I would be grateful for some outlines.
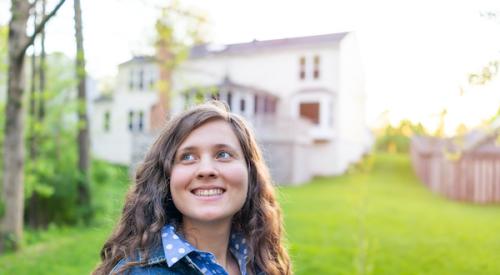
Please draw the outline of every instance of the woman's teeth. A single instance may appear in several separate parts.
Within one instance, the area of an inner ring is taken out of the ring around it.
[[[194,194],[198,196],[214,196],[222,194],[224,191],[221,189],[217,188],[215,189],[199,189],[195,190]]]

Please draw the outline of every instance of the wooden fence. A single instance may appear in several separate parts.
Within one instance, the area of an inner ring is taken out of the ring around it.
[[[434,192],[455,200],[466,201],[478,203],[500,203],[500,148],[496,146],[492,141],[482,144],[470,150],[461,151],[451,140],[425,137],[413,137],[411,144],[411,156],[414,170],[419,178]]]

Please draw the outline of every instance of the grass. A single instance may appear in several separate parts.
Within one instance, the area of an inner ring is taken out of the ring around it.
[[[500,207],[472,205],[450,201],[432,194],[416,179],[411,170],[409,159],[405,156],[377,155],[372,172],[359,172],[339,177],[319,179],[308,185],[295,188],[281,188],[280,193],[280,200],[284,209],[286,225],[294,267],[297,274],[479,274],[500,274]]]
[[[99,261],[99,252],[106,239],[109,235],[120,214],[124,198],[129,182],[127,171],[124,167],[114,167],[107,170],[113,179],[113,183],[97,183],[93,189],[93,198],[99,210],[96,217],[96,222],[89,227],[78,226],[74,227],[59,227],[51,226],[45,231],[25,231],[25,246],[22,251],[0,256],[0,274],[68,274],[89,274]]]
[[[369,172],[353,172],[340,177],[316,179],[309,184],[297,187],[281,187],[278,192],[284,215],[290,251],[296,274],[500,274],[500,206],[485,206],[464,204],[447,200],[431,193],[413,176],[407,156],[397,155],[376,155],[373,167]],[[102,214],[98,219],[98,223],[91,227],[53,228],[41,233],[31,232],[26,233],[27,245],[21,252],[0,256],[0,274],[88,274],[98,262],[98,252],[109,233],[119,214],[127,184],[127,175],[121,172],[116,182],[96,187],[95,198],[102,202]]]

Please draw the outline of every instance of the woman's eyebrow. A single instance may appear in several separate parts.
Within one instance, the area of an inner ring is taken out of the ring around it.
[[[188,146],[186,147],[182,147],[177,150],[178,152],[183,151],[192,151],[196,150],[197,147],[195,146]]]
[[[229,144],[221,143],[219,143],[212,146],[211,147],[218,149],[226,148],[232,150],[236,151],[236,147]],[[185,151],[194,151],[198,149],[198,147],[196,146],[185,146],[187,147],[182,147],[178,149],[178,152]]]
[[[233,146],[228,144],[224,144],[223,143],[219,144],[215,144],[214,147],[218,149],[225,148],[232,149],[230,150],[235,150],[237,149]]]

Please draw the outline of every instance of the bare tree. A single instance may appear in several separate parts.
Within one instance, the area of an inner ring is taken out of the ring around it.
[[[29,37],[27,33],[27,23],[29,18],[30,10],[34,5],[27,0],[11,0],[11,18],[9,23],[8,52],[8,60],[9,64],[8,71],[7,100],[4,149],[4,163],[3,186],[0,199],[5,205],[5,212],[0,220],[0,253],[9,246],[18,250],[22,235],[23,230],[24,186],[24,149],[23,145],[24,127],[24,114],[23,97],[25,88],[24,73],[24,61],[27,48],[31,46],[35,38],[44,28],[46,24],[57,12],[66,0],[60,0],[52,10],[46,15],[45,15]]]
[[[85,59],[83,43],[82,22],[82,17],[80,0],[74,0],[75,37],[77,50],[76,59],[76,72],[78,83],[78,121],[78,168],[81,176],[79,177],[78,186],[78,204],[84,212],[83,218],[85,222],[89,222],[92,214],[90,203],[89,172],[90,161],[89,146],[90,141],[89,132],[89,123],[87,114],[86,93],[86,80]]]

